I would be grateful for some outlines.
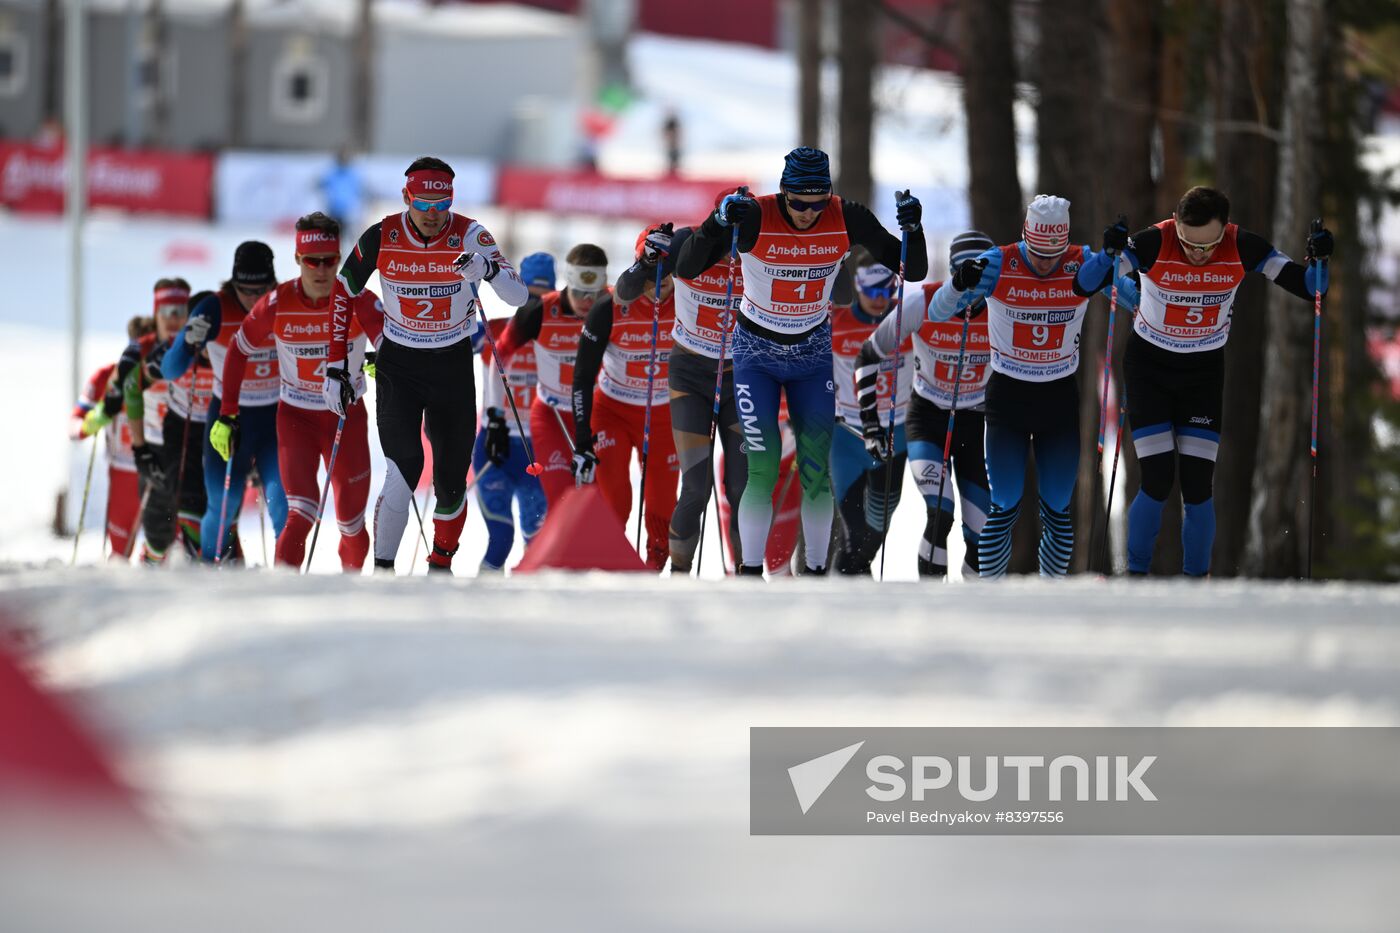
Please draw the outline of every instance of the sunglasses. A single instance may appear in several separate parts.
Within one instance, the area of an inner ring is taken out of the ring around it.
[[[169,318],[184,316],[189,312],[185,304],[170,304],[161,306],[156,309],[156,313],[162,317]]]
[[[795,212],[820,212],[825,210],[830,202],[830,197],[812,201],[802,200],[787,196],[786,203],[790,211]]]
[[[250,286],[235,285],[235,290],[242,295],[252,297],[259,297],[265,294],[272,289],[273,284],[266,284],[268,285]]]
[[[315,268],[333,267],[339,258],[338,255],[325,255],[321,256],[301,256],[300,260],[303,265]]]
[[[1199,244],[1189,241],[1182,235],[1179,221],[1176,226],[1176,231],[1178,240],[1182,247],[1198,255],[1208,253],[1218,246],[1222,241],[1226,232],[1223,227],[1220,236],[1213,241],[1207,244]]]
[[[411,207],[416,210],[429,213],[438,212],[447,212],[451,207],[453,199],[449,197],[437,200],[426,200],[414,197],[411,201]]]
[[[860,293],[867,298],[876,299],[888,299],[894,296],[895,292],[895,288],[891,283],[890,285],[870,286],[864,286],[860,288]]]
[[[604,289],[583,290],[570,287],[568,290],[571,296],[580,300],[587,301],[592,301],[596,300],[604,293]]]

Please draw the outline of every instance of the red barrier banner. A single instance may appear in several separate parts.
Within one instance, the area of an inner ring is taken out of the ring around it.
[[[702,180],[671,178],[636,179],[612,177],[587,172],[565,172],[505,167],[498,174],[497,203],[502,207],[520,210],[537,210],[563,214],[583,214],[608,218],[667,219],[681,223],[698,222],[713,210],[716,196],[721,190],[731,189],[745,182],[738,180]]]
[[[211,215],[213,159],[210,155],[112,149],[92,149],[88,156],[89,206],[110,207],[138,212],[206,218]],[[66,168],[63,149],[0,141],[0,203],[15,210],[54,213],[64,210]]]

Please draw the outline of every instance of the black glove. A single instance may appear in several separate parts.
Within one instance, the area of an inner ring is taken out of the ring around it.
[[[888,433],[885,427],[879,423],[878,418],[872,419],[866,417],[862,411],[862,437],[865,448],[870,456],[878,462],[883,463],[888,459],[889,454]]]
[[[967,320],[974,320],[984,315],[986,311],[986,302],[980,299],[961,311],[955,312],[955,316]]]
[[[591,484],[594,480],[598,459],[592,448],[592,442],[587,445],[582,445],[576,448],[572,459],[571,468],[575,478],[576,485]]]
[[[713,215],[713,219],[722,227],[728,227],[734,224],[741,224],[748,213],[756,203],[749,195],[746,188],[742,188],[737,191],[726,196],[720,203]]]
[[[979,283],[988,261],[984,258],[965,260],[957,266],[952,277],[952,286],[959,291],[966,291],[974,287]]]
[[[653,268],[670,255],[674,229],[673,224],[668,222],[662,225],[656,230],[647,235],[643,243],[640,258],[643,263],[649,267]]]
[[[1111,256],[1115,256],[1130,245],[1130,233],[1128,228],[1126,215],[1120,214],[1114,224],[1104,229],[1103,237],[1103,251]]]
[[[338,410],[331,406],[336,415],[345,416],[356,401],[355,390],[347,368],[339,367],[326,369],[327,381],[335,383],[339,393],[339,401],[341,406]]]
[[[138,473],[149,484],[163,486],[165,482],[165,471],[155,451],[147,444],[133,445],[132,449]]]
[[[486,414],[487,419],[484,442],[484,451],[487,458],[492,464],[499,467],[505,465],[510,455],[510,438],[509,429],[502,410],[497,408],[488,408]]]
[[[921,203],[916,197],[912,196],[909,190],[896,193],[896,219],[901,229],[907,232],[916,232],[920,229],[922,213]]]
[[[1325,261],[1332,255],[1335,243],[1332,233],[1323,226],[1321,217],[1313,220],[1307,241],[1306,255],[1309,260],[1320,261]]]

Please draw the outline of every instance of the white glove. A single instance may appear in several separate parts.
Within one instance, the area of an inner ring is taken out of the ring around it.
[[[189,319],[184,332],[184,339],[187,344],[193,347],[198,347],[204,345],[212,325],[211,319],[206,316],[198,316]]]
[[[344,360],[328,362],[325,372],[326,374],[322,389],[323,400],[329,410],[339,417],[345,417],[348,408],[352,406],[356,399],[355,389]]]
[[[466,282],[476,282],[484,279],[489,281],[499,270],[499,266],[489,258],[479,253],[472,252],[463,254],[454,261],[455,268]]]

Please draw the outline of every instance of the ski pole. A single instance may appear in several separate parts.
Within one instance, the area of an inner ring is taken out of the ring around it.
[[[1110,302],[1100,404],[1100,414],[1097,439],[1097,450],[1101,460],[1104,451],[1107,409],[1107,399],[1114,342],[1114,330],[1118,300],[1117,278],[1118,258],[1115,252],[1110,252],[1111,265],[1110,276]],[[1126,227],[1127,215],[1119,214],[1117,222]]]
[[[470,286],[475,304],[481,317],[481,324],[486,340],[490,347],[505,394],[524,445],[528,461],[526,472],[534,477],[541,474],[543,468],[535,459],[529,437],[524,430],[514,397],[505,374],[505,365],[501,359],[482,305],[479,298],[478,288],[476,282],[470,282]]]
[[[1309,518],[1307,556],[1307,580],[1313,580],[1313,546],[1315,534],[1315,520],[1318,472],[1318,440],[1321,330],[1322,318],[1322,294],[1318,280],[1324,260],[1312,258],[1315,271],[1312,386],[1310,455],[1312,463],[1309,500]],[[1310,232],[1315,235],[1322,230],[1322,218],[1314,218]]]
[[[662,301],[660,293],[664,274],[663,262],[658,261],[652,299],[653,309],[652,332],[648,370],[647,399],[644,412],[643,441],[640,462],[641,473],[635,548],[641,554],[641,534],[646,503],[645,499],[654,386],[657,363],[660,306]]]
[[[132,525],[127,540],[127,544],[122,556],[124,561],[128,562],[135,549],[136,538],[143,525],[143,516],[154,485],[152,482],[147,482],[146,487],[142,494],[135,520]]]
[[[69,566],[76,566],[80,540],[84,525],[85,517],[89,496],[98,443],[97,437],[94,435],[86,471],[86,475],[77,526],[75,534],[73,551]]]
[[[216,546],[215,564],[220,566],[226,549],[224,542],[228,504],[234,460],[236,453],[236,444],[232,442],[224,473],[223,488]]]
[[[898,400],[898,386],[902,347],[902,309],[909,237],[909,231],[901,229],[901,239],[899,269],[899,283],[894,311],[896,315],[895,340],[893,353],[894,367],[891,383],[888,425],[886,472],[886,482],[883,497],[883,516],[881,536],[880,580],[884,581],[885,553],[889,526],[891,522],[890,507],[890,491],[893,479],[893,462],[895,454],[895,412]],[[897,204],[909,195],[908,190],[896,193]]]
[[[1122,436],[1127,414],[1126,398],[1120,407],[1114,451],[1108,489],[1102,551],[1103,565],[1111,576],[1113,570],[1110,551],[1111,527],[1111,514],[1113,506],[1113,496],[1116,480]]]
[[[312,536],[303,573],[308,573],[312,562],[327,499],[330,488],[335,464],[341,442],[346,416],[340,414],[327,467],[325,485],[321,493],[316,513]]]
[[[722,385],[728,333],[734,322],[733,294],[736,280],[736,267],[738,256],[739,225],[735,224],[732,229],[730,250],[728,259],[725,310],[721,320],[720,352],[717,368],[713,401],[712,422],[710,427],[707,458],[710,465],[708,476],[709,492],[706,497],[707,501],[715,492],[716,482],[714,456],[715,445],[722,404]],[[696,559],[695,576],[699,579],[703,560],[706,519],[709,511],[708,502],[701,515],[699,539]],[[748,195],[748,187],[740,187],[737,194]],[[718,522],[719,504],[715,497],[715,507]]]
[[[259,498],[260,522],[260,530],[262,557],[264,567],[270,566],[267,559],[266,536],[268,501],[259,471],[256,489]]]
[[[943,494],[946,484],[947,475],[951,467],[951,448],[954,436],[954,425],[961,385],[963,369],[972,313],[975,309],[975,305],[965,310],[958,360],[955,371],[955,380],[952,401],[948,416],[937,500],[939,510],[942,511]],[[962,475],[962,467],[963,461],[960,456],[960,478]],[[951,520],[953,514],[951,508],[949,512]]]

